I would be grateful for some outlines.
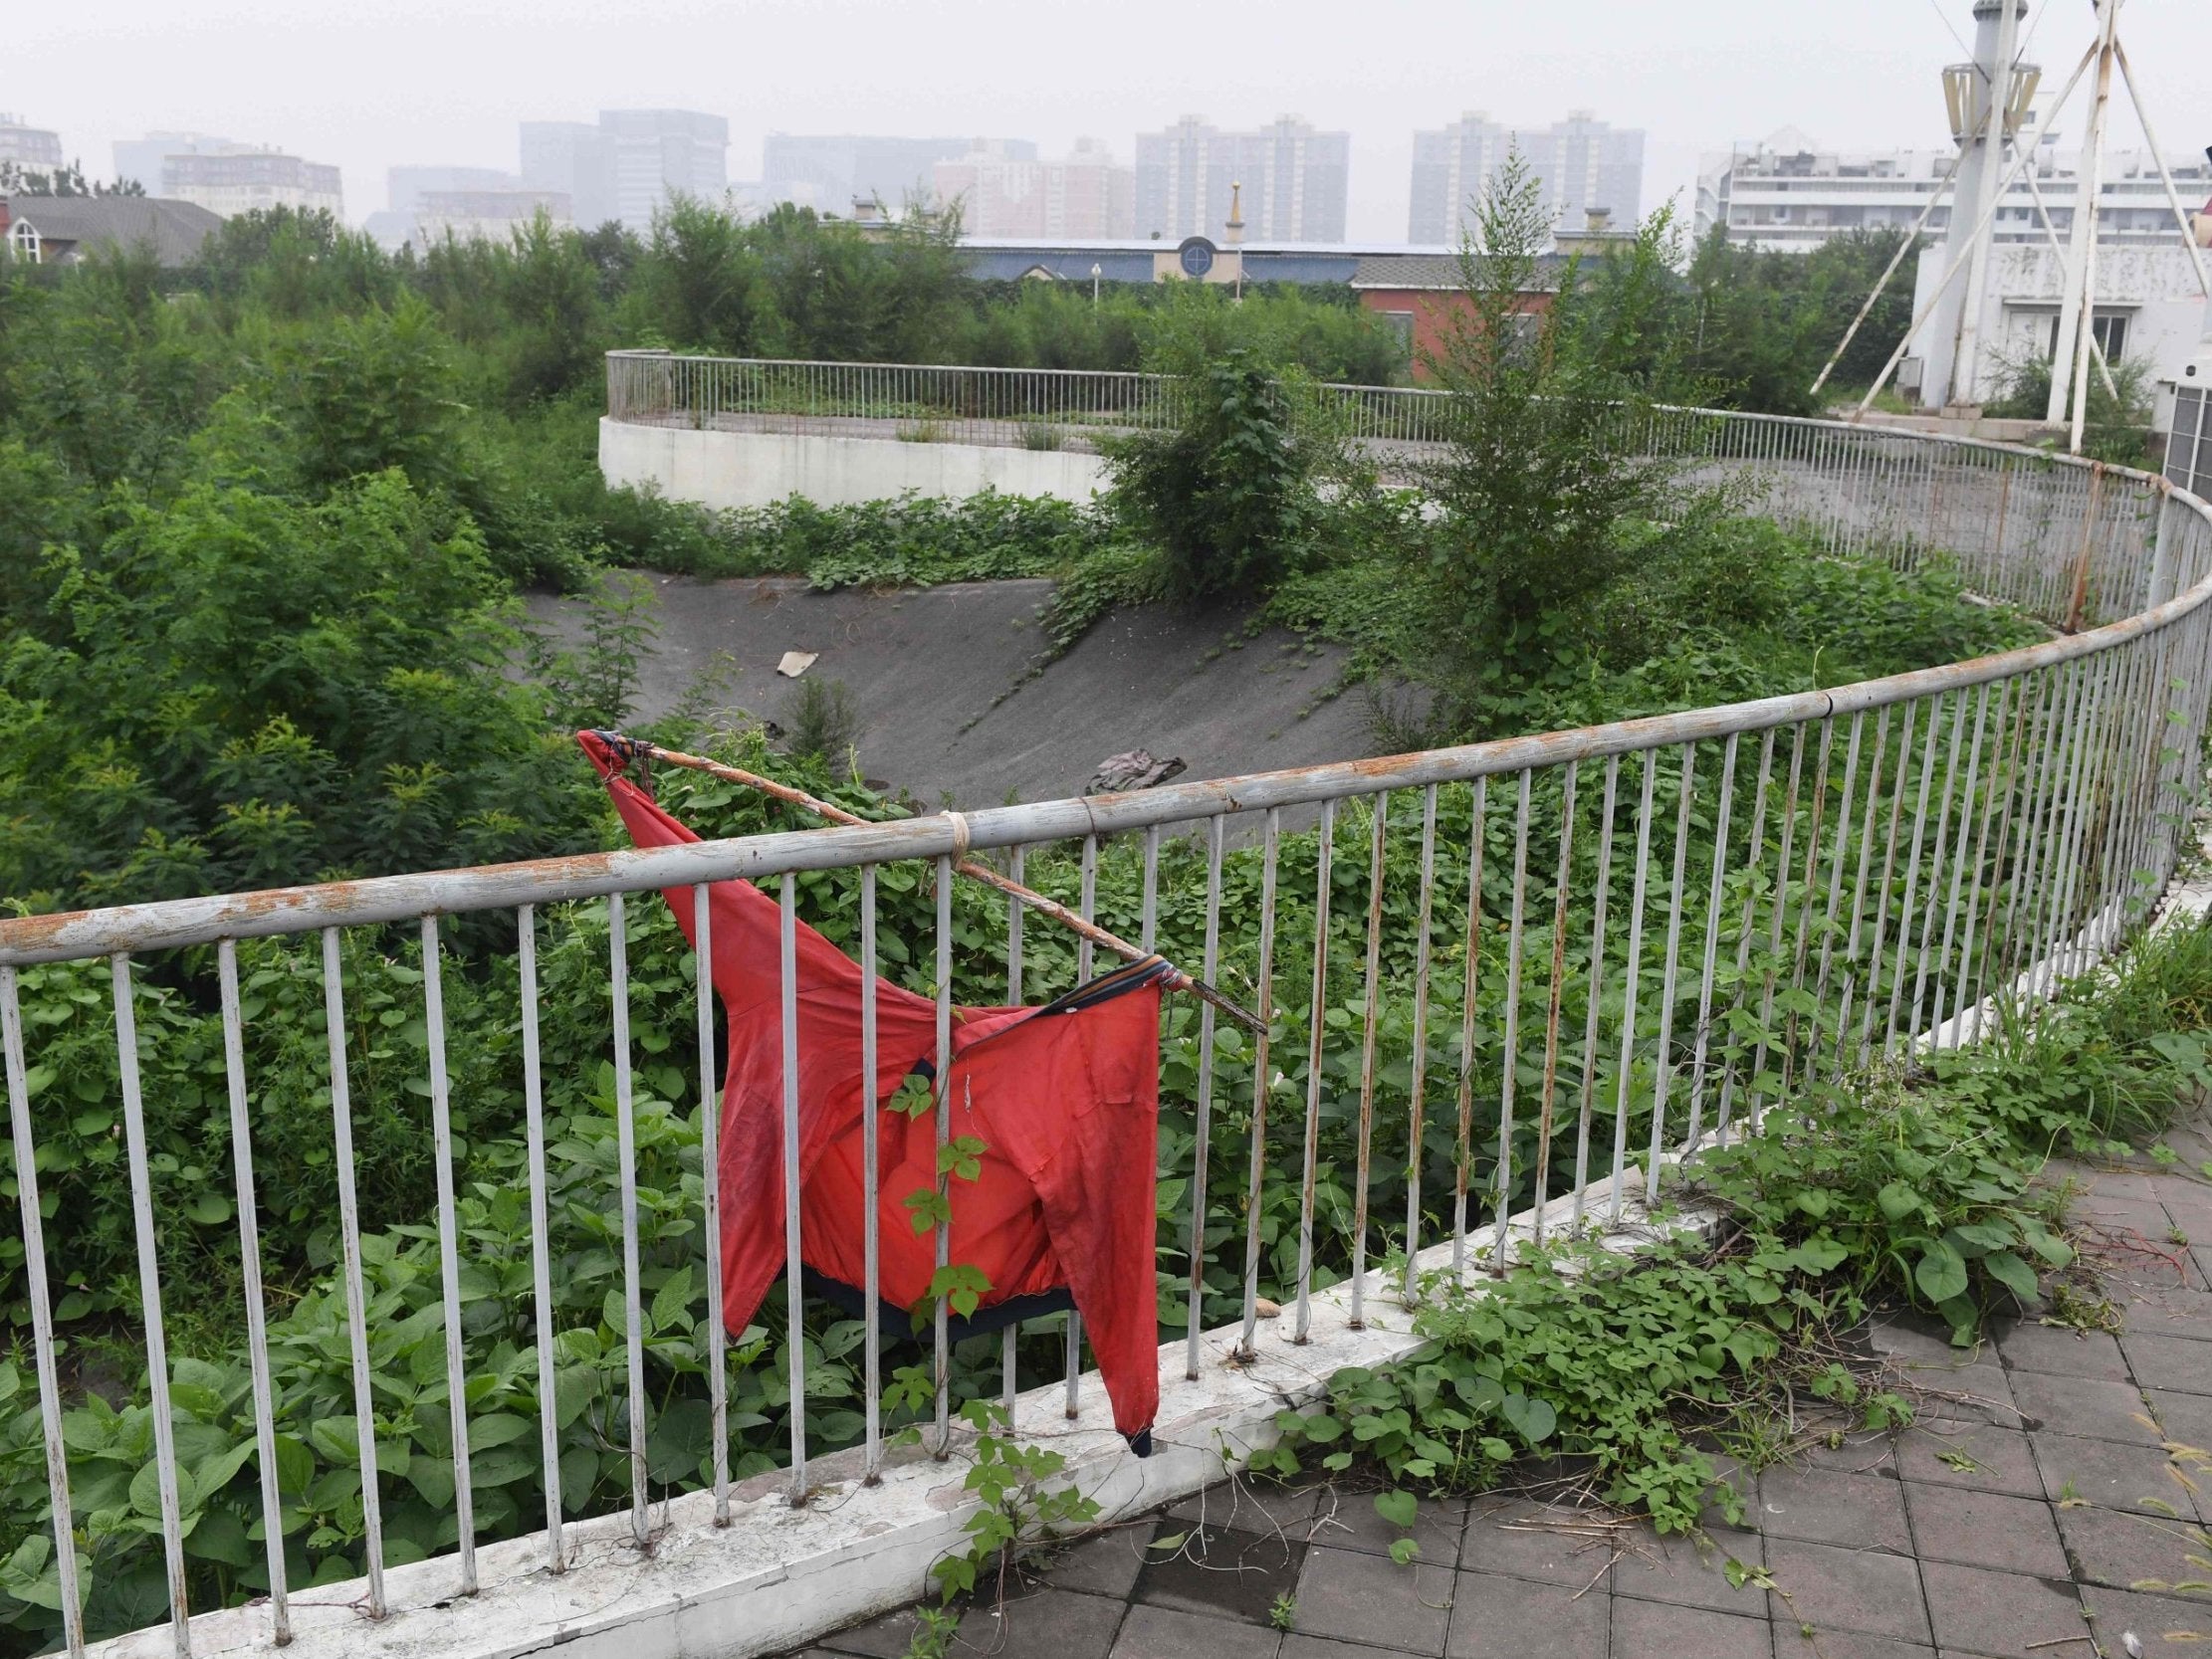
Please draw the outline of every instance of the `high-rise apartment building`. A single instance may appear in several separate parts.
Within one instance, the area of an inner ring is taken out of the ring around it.
[[[340,174],[337,166],[315,163],[273,148],[232,145],[210,150],[164,154],[157,195],[195,203],[225,217],[282,207],[305,213],[322,211],[342,218],[343,208]]]
[[[520,128],[521,174],[525,188],[567,196],[576,225],[589,229],[613,219],[642,234],[671,195],[684,194],[720,201],[727,189],[728,122],[724,117],[693,111],[669,109],[600,110],[596,124],[570,121],[523,122]]]
[[[939,162],[958,161],[980,146],[1006,164],[1035,163],[1039,154],[1034,141],[1009,138],[994,140],[945,137],[919,138],[841,134],[822,135],[770,133],[764,143],[763,195],[771,202],[788,202],[842,217],[851,214],[856,203],[881,203],[888,212],[898,212],[910,197],[927,200],[938,194],[934,173]]]
[[[960,204],[964,234],[976,238],[1122,239],[1134,235],[1134,169],[1116,164],[1106,146],[1094,138],[1078,138],[1065,158],[1049,160],[1009,156],[1005,142],[980,139],[960,158],[934,164],[935,193],[940,205]]]
[[[163,194],[163,167],[166,156],[181,154],[219,153],[245,148],[229,137],[194,131],[156,130],[134,139],[117,139],[112,146],[115,179],[136,182],[151,196]]]
[[[1202,116],[1189,115],[1163,131],[1140,134],[1136,141],[1135,234],[1175,241],[1196,234],[1219,240],[1231,205],[1231,185],[1241,184],[1241,208],[1247,238],[1277,242],[1338,243],[1346,238],[1350,134],[1320,131],[1296,115],[1285,115],[1257,130],[1225,131],[1208,124]]]
[[[1698,238],[1723,225],[1732,244],[1801,252],[1857,230],[1909,229],[1942,187],[1954,159],[1952,149],[1846,152],[1829,149],[1796,128],[1783,128],[1763,141],[1707,157],[1699,175],[1694,225]],[[2154,160],[2148,152],[2108,152],[2098,222],[2100,246],[2106,249],[2185,247]],[[2062,244],[2070,238],[2079,190],[2080,155],[2060,149],[2055,132],[2038,136],[2033,181],[2024,172],[2004,193],[1991,235],[1997,244],[2049,246],[2038,198]],[[2212,178],[2212,162],[2186,161],[2171,167],[2177,187],[2188,197],[2202,199]],[[1947,191],[1927,219],[1925,233],[1940,239],[1949,229],[1955,197]]]
[[[11,164],[27,169],[49,171],[65,165],[63,147],[58,132],[30,126],[19,116],[0,112],[0,165]]]
[[[1415,131],[1408,240],[1419,245],[1456,245],[1474,223],[1474,206],[1509,154],[1517,152],[1538,185],[1546,212],[1555,225],[1582,226],[1592,210],[1603,210],[1618,225],[1634,225],[1641,216],[1645,133],[1638,129],[1615,129],[1588,111],[1576,111],[1548,128],[1516,128],[1473,111],[1438,130]]]

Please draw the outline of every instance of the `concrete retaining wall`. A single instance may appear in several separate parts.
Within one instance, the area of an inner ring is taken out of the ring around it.
[[[654,488],[664,497],[718,509],[770,505],[795,495],[824,506],[888,499],[910,491],[926,496],[965,498],[990,489],[1005,494],[1086,501],[1105,484],[1103,463],[1095,454],[857,437],[694,429],[643,425],[600,419],[599,458],[603,476],[611,487]]]

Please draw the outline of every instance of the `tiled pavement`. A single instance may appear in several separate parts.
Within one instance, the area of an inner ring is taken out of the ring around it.
[[[1759,1477],[1744,1530],[1714,1518],[1703,1543],[1660,1539],[1640,1521],[1543,1502],[1541,1491],[1421,1508],[1418,1562],[1401,1567],[1387,1554],[1399,1534],[1360,1489],[1231,1485],[1073,1547],[997,1605],[971,1608],[952,1651],[1018,1659],[1381,1659],[1389,1653],[1451,1659],[2059,1659],[2069,1655],[2195,1654],[2212,1638],[2212,1583],[2200,1593],[2153,1593],[2143,1581],[2212,1580],[2212,1549],[2192,1529],[2212,1522],[2212,1468],[2173,1446],[2212,1447],[2212,1186],[2186,1172],[2211,1149],[2199,1146],[2178,1170],[2079,1171],[2092,1188],[2075,1213],[2107,1229],[2120,1336],[2018,1323],[1969,1355],[1910,1319],[1879,1323],[1868,1335],[1923,1395],[1916,1425],[1900,1434],[1833,1435]],[[808,1655],[906,1655],[915,1615],[904,1612],[827,1638]]]

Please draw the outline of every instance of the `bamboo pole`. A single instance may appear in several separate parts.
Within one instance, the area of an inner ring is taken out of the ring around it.
[[[839,825],[862,825],[871,822],[836,805],[768,777],[700,756],[625,737],[620,742],[626,750],[652,760],[699,771],[752,788]],[[1054,901],[973,859],[961,858],[954,863],[956,871],[991,887],[1069,929],[1083,938],[1132,962],[1151,960],[1159,955],[1131,943]],[[1174,988],[1188,989],[1254,1034],[1263,1029],[1258,1018],[1217,987],[1178,968]]]

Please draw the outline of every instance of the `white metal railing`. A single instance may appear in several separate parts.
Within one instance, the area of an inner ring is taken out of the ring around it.
[[[243,1277],[253,1452],[232,1474],[257,1483],[271,1633],[286,1638],[290,1492],[282,1444],[303,1396],[351,1409],[359,1502],[321,1555],[366,1574],[365,1611],[383,1614],[388,1448],[353,1149],[360,951],[418,963],[436,1199],[408,1221],[435,1247],[442,1361],[449,1470],[407,1492],[446,1491],[457,1586],[473,1588],[471,1386],[489,1372],[536,1422],[540,1519],[510,1503],[497,1526],[544,1533],[549,1567],[561,1570],[562,1459],[578,1449],[555,1364],[577,1332],[559,1319],[550,1189],[540,952],[599,938],[578,901],[604,901],[616,1157],[560,1179],[600,1187],[607,1374],[620,1395],[594,1424],[641,1543],[655,1492],[703,1484],[730,1517],[734,1385],[779,1436],[793,1503],[807,1499],[809,1458],[849,1435],[875,1470],[887,1436],[876,1330],[866,1332],[862,1422],[830,1433],[808,1403],[820,1310],[785,1306],[784,1348],[731,1354],[719,1316],[712,989],[693,972],[697,1193],[660,1179],[641,1205],[636,1003],[651,995],[664,1047],[677,1003],[632,986],[633,933],[644,932],[656,980],[676,973],[682,944],[630,896],[690,890],[704,926],[706,883],[749,879],[778,892],[784,918],[841,916],[862,958],[932,962],[935,996],[1055,993],[1090,964],[1045,956],[1008,906],[1002,978],[974,956],[978,896],[954,894],[951,863],[972,847],[1097,911],[1101,867],[1128,868],[1135,913],[1110,919],[1257,1009],[1265,1029],[1248,1044],[1189,1005],[1170,1013],[1172,1177],[1188,1192],[1169,1229],[1185,1262],[1188,1374],[1210,1311],[1240,1315],[1242,1347],[1304,1342],[1320,1276],[1347,1275],[1355,1318],[1384,1251],[1448,1238],[1457,1271],[1508,1269],[1507,1216],[1612,1171],[1610,1210],[1634,1183],[1656,1192],[1660,1151],[1739,1134],[1784,1093],[1893,1054],[1930,1026],[1970,1035],[1993,992],[2036,998],[2122,936],[2176,868],[2212,674],[2212,513],[2160,479],[2002,448],[1810,422],[1672,411],[1648,434],[1655,448],[1741,475],[1771,514],[1847,555],[1901,563],[1953,557],[1977,591],[2039,615],[2060,632],[2030,649],[1829,691],[1380,759],[902,821],[0,922],[0,1010],[63,1644],[83,1648],[79,1564],[92,1519],[71,1494],[90,1474],[71,1432],[48,1268],[37,1149],[59,1125],[32,1087],[43,1046],[22,1019],[22,976],[54,963],[107,961],[150,1413],[141,1514],[159,1546],[177,1651],[218,1582],[185,1549],[172,1363],[160,1315],[183,1224],[154,1203],[135,1018],[149,974],[218,1010]],[[256,1111],[244,1040],[264,1021],[239,991],[242,943],[317,935],[338,1233],[325,1373],[274,1384],[257,1228]],[[488,1248],[458,1217],[442,935],[504,918],[516,942],[477,971],[516,978],[522,1023],[512,1045],[460,1059],[519,1095],[527,1144],[527,1344],[495,1349],[468,1325],[464,1281]],[[704,1273],[705,1404],[714,1425],[707,1477],[651,1475],[647,1438],[676,1381],[642,1274],[680,1211]],[[1059,407],[1151,408],[1129,377],[1067,377],[1091,385]],[[933,910],[879,904],[881,873],[935,869]],[[935,1421],[946,1422],[957,1371],[940,1323],[930,1357]],[[1331,910],[1343,855],[1365,865],[1365,921]],[[1487,1208],[1503,1243],[1477,1263],[1465,1243]],[[1295,1310],[1266,1334],[1255,1317],[1263,1286]],[[1041,1344],[1002,1338],[1005,1386]],[[689,372],[668,359],[624,358],[621,376]],[[1079,1325],[1064,1332],[1070,1399],[1081,1385]],[[1318,809],[1313,832],[1284,828],[1292,809]]]
[[[1178,383],[1171,377],[1133,372],[721,358],[646,351],[608,352],[608,417],[631,424],[815,433],[887,432],[912,441],[1082,449],[1102,434],[1162,428],[1175,423]],[[1312,388],[1315,403],[1328,409],[1332,429],[1355,441],[1397,443],[1435,441],[1441,394],[1431,389],[1324,384]]]

